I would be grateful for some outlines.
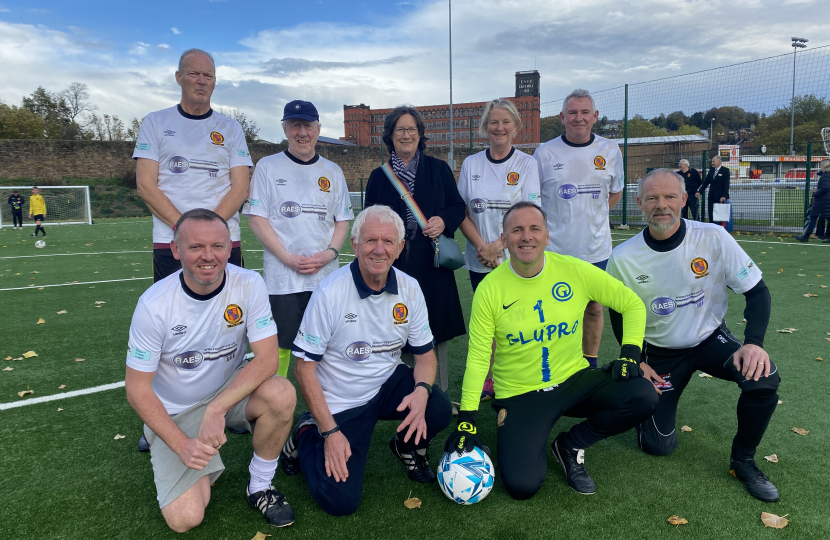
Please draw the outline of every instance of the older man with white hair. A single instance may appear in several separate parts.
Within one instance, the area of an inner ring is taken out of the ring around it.
[[[424,483],[434,482],[435,474],[428,462],[427,450],[434,437],[450,424],[452,403],[438,386],[433,387],[437,364],[424,296],[416,280],[391,266],[404,248],[404,227],[402,219],[388,206],[376,205],[365,209],[354,222],[351,238],[355,261],[333,272],[319,284],[312,296],[292,348],[299,359],[294,372],[310,411],[303,414],[282,451],[283,468],[287,475],[301,469],[317,504],[330,515],[347,515],[357,511],[361,498],[370,442],[376,423],[380,420],[401,421],[389,444],[393,454],[407,466],[409,479]],[[407,344],[415,359],[414,369],[401,362],[401,351]]]
[[[550,238],[547,249],[556,253],[575,257],[604,270],[612,248],[608,213],[621,200],[624,180],[623,159],[617,142],[594,134],[590,132],[598,117],[594,101],[587,89],[577,89],[566,97],[559,115],[565,127],[565,133],[539,147],[534,154],[539,166],[542,208],[546,211]],[[583,352],[585,359],[592,368],[596,368],[603,326],[603,306],[591,300],[584,311]]]
[[[646,229],[614,249],[606,270],[635,292],[648,308],[641,367],[660,393],[659,404],[652,417],[638,427],[638,443],[643,451],[653,455],[670,455],[678,445],[675,422],[679,399],[694,373],[699,370],[720,379],[736,383],[741,391],[737,406],[737,432],[732,442],[730,467],[752,496],[766,502],[778,501],[779,492],[757,466],[754,456],[777,405],[780,379],[777,367],[763,348],[771,307],[770,295],[758,267],[722,226],[680,219],[680,211],[687,198],[682,177],[667,169],[656,169],[639,181],[637,202],[648,224]],[[734,337],[725,324],[728,302],[727,288],[746,297],[744,343]],[[622,336],[620,316],[612,311],[611,319],[616,335]]]
[[[311,102],[296,100],[286,103],[282,124],[288,143],[288,150],[260,159],[256,166],[251,185],[250,196],[243,209],[243,214],[248,216],[250,227],[264,247],[263,273],[268,289],[271,308],[280,331],[280,348],[279,375],[287,376],[292,344],[313,291],[324,278],[338,268],[339,253],[348,231],[348,221],[354,217],[345,178],[339,166],[315,153],[321,126],[316,108]]]

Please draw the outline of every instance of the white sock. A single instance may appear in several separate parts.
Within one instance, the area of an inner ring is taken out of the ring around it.
[[[250,477],[249,486],[249,492],[252,494],[266,489],[270,486],[278,466],[279,456],[273,460],[265,460],[254,453],[249,466]]]

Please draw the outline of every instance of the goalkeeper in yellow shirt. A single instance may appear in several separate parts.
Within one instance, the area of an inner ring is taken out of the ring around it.
[[[531,202],[519,202],[504,214],[502,239],[510,255],[508,263],[500,265],[481,282],[474,297],[469,328],[469,346],[458,425],[447,440],[445,452],[471,450],[475,446],[484,447],[475,424],[481,388],[488,371],[493,338],[497,342],[493,370],[495,397],[492,405],[498,414],[497,441],[499,467],[506,490],[515,499],[528,499],[539,490],[547,473],[546,444],[552,428],[562,415],[586,419],[557,437],[550,447],[555,458],[562,464],[568,485],[580,494],[594,494],[596,487],[584,467],[584,451],[597,442],[630,429],[649,418],[658,403],[658,393],[639,367],[646,317],[645,306],[635,293],[594,265],[575,258],[544,251],[550,239],[545,212]],[[590,368],[582,353],[582,320],[586,305],[591,300],[610,307],[623,315],[624,334],[620,357],[596,370]]]
[[[43,228],[42,223],[45,219],[46,215],[46,206],[43,197],[39,194],[39,190],[37,187],[33,187],[29,202],[29,211],[28,215],[31,219],[33,217],[36,223],[35,231],[29,236],[36,237],[39,231],[43,232],[44,239],[46,236],[45,228]]]

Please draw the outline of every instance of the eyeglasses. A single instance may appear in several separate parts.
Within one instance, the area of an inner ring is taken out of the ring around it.
[[[414,135],[418,133],[418,129],[415,127],[410,127],[408,128],[397,128],[393,131],[399,136],[403,136],[406,132],[410,135]]]

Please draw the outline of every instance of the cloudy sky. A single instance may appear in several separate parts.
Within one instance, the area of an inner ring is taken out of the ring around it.
[[[213,52],[217,61],[218,83],[213,98],[214,107],[236,107],[257,121],[264,139],[279,141],[283,137],[279,122],[285,102],[299,98],[313,101],[320,110],[324,136],[343,136],[343,105],[362,103],[384,108],[407,102],[419,105],[448,103],[448,9],[446,1],[374,1],[144,0],[140,2],[29,0],[0,0],[0,100],[13,105],[40,86],[56,92],[73,81],[86,82],[100,111],[129,119],[175,104],[180,94],[173,75],[180,52],[194,46]],[[790,36],[810,37],[810,47],[830,44],[825,15],[828,0],[636,0],[457,0],[453,2],[453,102],[480,101],[514,94],[514,71],[539,69],[543,102],[557,100],[577,86],[596,91],[790,52]]]

